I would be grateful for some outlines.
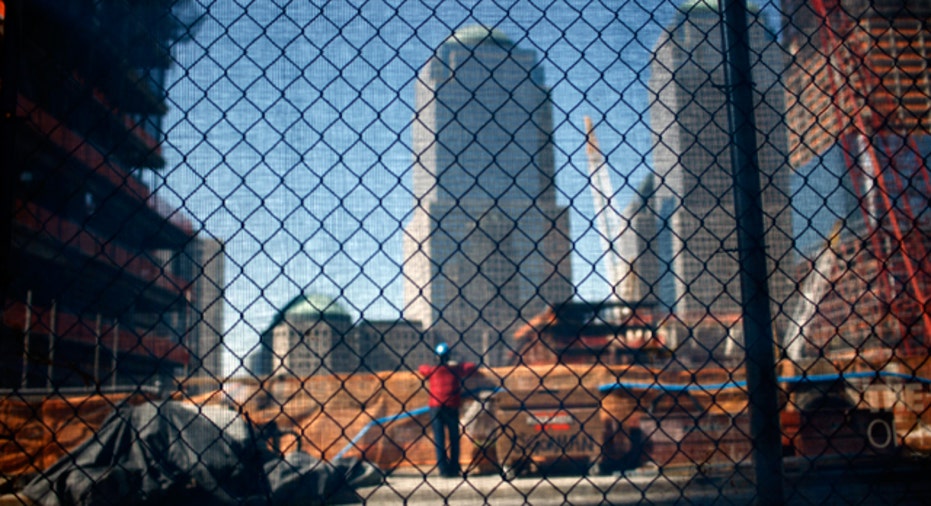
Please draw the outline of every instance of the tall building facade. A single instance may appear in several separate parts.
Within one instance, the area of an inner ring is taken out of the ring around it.
[[[654,189],[654,182],[652,176],[644,179],[622,213],[626,226],[619,234],[619,254],[623,265],[630,266],[620,280],[620,299],[629,303],[655,305],[662,300],[672,300],[672,295],[665,293],[659,283],[662,278],[659,246],[660,216],[651,206]]]
[[[164,204],[138,177],[139,171],[163,168],[160,119],[166,110],[164,75],[172,60],[169,49],[186,29],[171,12],[176,2],[18,2],[18,8],[6,10],[0,35],[6,48],[15,47],[19,57],[5,66],[4,91],[12,104],[11,149],[5,152],[13,202],[3,202],[11,211],[11,271],[4,300],[0,344],[0,386],[26,389],[72,387],[89,389],[168,385],[185,369],[189,356],[182,344],[191,323],[190,291],[193,269],[186,249],[195,236],[190,222],[179,211]]]
[[[190,244],[190,251],[195,270],[192,287],[193,325],[187,347],[191,355],[187,377],[196,381],[200,388],[205,389],[219,386],[224,377],[223,362],[225,347],[223,341],[224,332],[225,282],[225,273],[226,259],[223,242],[213,238],[197,237]]]
[[[794,360],[821,356],[893,351],[902,356],[926,356],[931,342],[931,313],[928,302],[931,291],[931,220],[928,209],[931,182],[926,165],[931,157],[931,29],[931,3],[915,0],[786,0],[785,46],[790,56],[785,76],[790,159],[797,175],[793,183],[793,203],[798,212],[795,233],[802,257],[800,290],[803,296],[793,308],[792,325],[783,342]]]
[[[693,355],[698,362],[710,355],[721,361],[742,358],[739,317],[742,313],[729,129],[726,102],[724,63],[719,10],[716,0],[694,0],[682,3],[677,19],[657,41],[649,82],[651,126],[654,136],[654,187],[651,208],[667,231],[656,238],[669,237],[669,250],[664,256],[669,268],[659,270],[672,277],[675,294],[668,303],[681,330],[672,334],[682,356]],[[777,331],[785,324],[779,309],[790,297],[792,285],[788,267],[792,253],[791,210],[788,199],[789,169],[786,157],[786,136],[780,72],[783,67],[782,53],[758,11],[752,9],[748,21],[759,160],[771,296]]]
[[[416,112],[412,128],[414,213],[404,232],[405,320],[421,322],[425,331],[452,343],[458,356],[470,359],[484,358],[485,363],[502,364],[508,350],[509,333],[545,307],[565,302],[572,296],[567,209],[557,205],[554,181],[554,159],[552,141],[552,105],[535,52],[518,48],[500,32],[475,25],[458,30],[439,47],[420,73],[415,85]]]
[[[436,359],[433,349],[418,322],[413,322],[402,319],[395,320],[361,320],[354,329],[358,341],[368,343],[372,352],[365,358],[364,363],[367,371],[416,371],[421,364],[434,363]]]
[[[794,167],[801,167],[843,141],[842,134],[849,134],[861,127],[868,134],[928,135],[931,130],[931,80],[928,62],[931,57],[931,28],[927,25],[931,14],[931,4],[923,0],[784,0],[783,11],[787,14],[785,47],[791,56],[786,73],[786,98],[791,160]]]

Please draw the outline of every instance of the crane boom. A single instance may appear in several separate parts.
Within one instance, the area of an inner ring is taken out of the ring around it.
[[[612,288],[612,294],[614,298],[620,298],[620,286],[626,274],[616,241],[622,230],[622,220],[616,208],[611,201],[614,194],[613,188],[607,168],[594,131],[594,127],[590,117],[585,116],[584,120],[586,132],[586,149],[588,161],[589,178],[598,230],[604,251],[604,257],[607,280]]]

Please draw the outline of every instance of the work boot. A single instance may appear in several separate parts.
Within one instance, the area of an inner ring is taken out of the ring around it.
[[[449,468],[441,471],[441,476],[448,478],[457,478],[462,477],[462,472],[460,466],[452,466]]]

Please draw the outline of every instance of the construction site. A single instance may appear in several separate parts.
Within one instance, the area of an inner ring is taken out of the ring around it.
[[[297,329],[285,310],[304,303],[302,294],[276,315],[256,347],[267,345],[267,370],[258,375],[242,365],[228,378],[218,370],[222,347],[205,340],[209,309],[206,269],[212,253],[183,212],[171,209],[131,174],[164,165],[157,133],[149,132],[168,107],[149,70],[172,65],[156,41],[131,37],[145,27],[132,25],[123,33],[134,50],[123,54],[94,38],[97,28],[72,26],[74,61],[47,56],[65,48],[26,38],[24,58],[53,70],[31,76],[13,96],[17,155],[30,167],[17,175],[11,215],[12,259],[21,269],[4,298],[0,410],[0,494],[14,494],[90,446],[118,412],[136,407],[180,405],[196,414],[223,412],[255,442],[283,459],[308,456],[321,465],[360,461],[379,471],[379,480],[410,479],[410,497],[437,471],[428,382],[412,365],[427,360],[439,333],[405,319],[358,323],[330,301]],[[931,456],[931,179],[927,166],[931,153],[930,6],[925,2],[842,0],[784,1],[783,50],[790,56],[778,88],[786,146],[760,158],[772,333],[780,437],[784,466],[791,471],[819,464],[924,465]],[[758,445],[752,436],[750,392],[736,234],[729,180],[706,214],[689,205],[691,176],[710,195],[726,155],[716,152],[713,169],[691,172],[689,148],[677,152],[670,170],[654,169],[635,185],[625,181],[626,206],[619,205],[618,172],[596,138],[596,129],[613,126],[582,116],[593,227],[601,242],[598,273],[611,289],[602,302],[568,298],[527,316],[494,298],[476,320],[492,328],[486,313],[517,311],[489,362],[464,382],[459,463],[465,478],[493,477],[481,500],[502,483],[534,477],[588,476],[649,487],[655,476],[721,476],[745,482]],[[657,167],[688,133],[657,127],[653,132]],[[671,109],[677,90],[670,86],[653,93],[657,124],[666,115],[685,117],[694,111]],[[196,480],[164,465],[165,494],[196,488]],[[66,25],[70,17],[24,1],[34,24]],[[408,347],[385,360],[388,330],[396,328]],[[481,361],[489,343],[469,347],[464,332],[451,340]],[[679,6],[683,16],[707,16],[707,0]],[[352,331],[368,325],[364,351],[352,347]],[[310,347],[311,329],[322,330],[330,344]],[[356,500],[385,500],[378,488]],[[710,78],[705,85],[724,98],[723,87]],[[79,114],[64,105],[71,100],[89,109]],[[9,495],[0,504],[19,504],[26,496]],[[93,48],[95,58],[81,59],[79,47]],[[488,30],[498,47],[513,43]],[[456,320],[433,307],[444,326]],[[106,56],[123,63],[103,72]],[[565,266],[545,264],[554,279]],[[214,422],[221,435],[235,425]],[[99,466],[118,469],[117,456]],[[700,121],[717,125],[717,111]],[[779,144],[768,131],[762,144]],[[555,224],[546,236],[567,228]]]

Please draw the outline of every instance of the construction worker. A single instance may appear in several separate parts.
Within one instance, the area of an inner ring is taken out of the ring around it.
[[[468,362],[460,363],[450,360],[450,347],[444,342],[440,342],[435,349],[438,365],[425,364],[420,366],[419,371],[429,383],[429,402],[438,469],[442,477],[457,477],[461,475],[459,460],[459,413],[463,380],[475,372],[478,365]],[[446,434],[449,438],[449,454],[446,450]]]

